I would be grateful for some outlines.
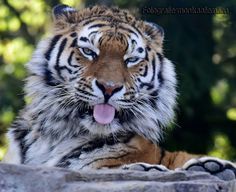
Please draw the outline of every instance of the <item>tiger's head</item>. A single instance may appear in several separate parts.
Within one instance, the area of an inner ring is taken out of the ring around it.
[[[162,45],[164,33],[162,28],[158,25],[140,20],[138,20],[127,11],[116,8],[111,8],[99,6],[84,9],[79,11],[65,5],[58,5],[53,10],[54,26],[53,35],[39,44],[28,66],[30,74],[26,90],[29,96],[33,98],[33,106],[38,107],[40,111],[46,107],[54,114],[56,119],[59,116],[78,125],[77,128],[82,127],[87,130],[92,134],[106,135],[122,131],[126,131],[133,132],[157,143],[160,138],[163,128],[167,126],[173,118],[176,95],[176,80],[173,64],[163,56]],[[64,129],[70,129],[69,125]]]

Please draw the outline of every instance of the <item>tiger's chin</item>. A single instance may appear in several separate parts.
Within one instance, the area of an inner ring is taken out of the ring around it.
[[[114,135],[119,132],[123,132],[124,131],[121,124],[120,124],[118,119],[116,118],[113,119],[110,123],[106,124],[101,124],[96,121],[92,115],[90,116],[88,116],[80,121],[81,125],[87,129],[90,133],[90,134],[100,136],[109,136],[110,134],[114,134]]]

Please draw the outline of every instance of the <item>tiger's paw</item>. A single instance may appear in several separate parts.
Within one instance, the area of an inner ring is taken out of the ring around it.
[[[186,162],[182,168],[182,169],[186,170],[197,171],[202,171],[207,172],[223,180],[229,181],[230,180],[236,179],[236,165],[235,165],[229,161],[223,160],[218,158],[210,157],[201,157],[203,158],[196,159],[192,159]]]
[[[148,171],[159,171],[163,172],[170,171],[169,169],[162,165],[159,165],[155,164],[155,165],[144,163],[131,163],[133,164],[129,164],[122,166],[122,169],[127,170],[143,171],[147,172]]]

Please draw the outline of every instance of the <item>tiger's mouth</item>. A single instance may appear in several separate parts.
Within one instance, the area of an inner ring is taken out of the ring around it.
[[[93,118],[93,122],[98,124],[101,125],[105,126],[110,124],[115,120],[120,123],[122,124],[128,121],[130,122],[134,117],[135,119],[135,114],[129,108],[124,110],[125,109],[120,110],[116,109],[117,108],[107,103],[98,103],[100,104],[91,105],[87,104],[85,108],[81,111],[84,115],[81,116],[88,115]]]
[[[115,117],[115,114],[116,110],[112,105],[106,104],[96,104],[93,109],[93,116],[96,122],[100,124],[105,125],[111,123]]]

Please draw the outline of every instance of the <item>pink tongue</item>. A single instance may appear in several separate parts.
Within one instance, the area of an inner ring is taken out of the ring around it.
[[[115,108],[113,106],[106,104],[99,104],[94,106],[93,115],[96,121],[101,124],[107,124],[111,123],[114,118],[115,114]]]

